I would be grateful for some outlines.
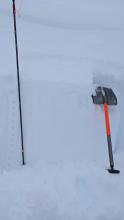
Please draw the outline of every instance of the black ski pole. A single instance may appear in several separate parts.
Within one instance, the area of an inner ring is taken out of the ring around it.
[[[22,109],[21,98],[20,83],[20,78],[19,65],[18,50],[17,32],[16,23],[16,13],[15,0],[12,0],[13,15],[14,27],[15,43],[16,54],[16,58],[17,74],[17,79],[18,89],[18,93],[19,109],[19,115],[20,125],[21,137],[22,157],[22,165],[25,165],[25,161],[24,148],[23,134],[23,130],[22,115]]]

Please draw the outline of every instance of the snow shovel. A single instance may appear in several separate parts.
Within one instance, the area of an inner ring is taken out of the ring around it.
[[[110,128],[109,111],[109,107],[107,106],[112,105],[117,105],[117,98],[114,93],[112,89],[110,88],[101,87],[97,87],[95,91],[96,92],[96,96],[92,95],[92,99],[94,104],[103,105],[104,109],[105,121],[106,127],[106,131],[108,146],[109,160],[110,164],[110,168],[108,169],[107,169],[109,173],[114,174],[118,174],[121,172],[118,170],[114,169],[114,165],[113,152],[112,148],[111,133]]]

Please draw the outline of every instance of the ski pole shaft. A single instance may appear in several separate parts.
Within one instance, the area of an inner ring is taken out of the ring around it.
[[[108,145],[109,158],[110,164],[110,166],[113,170],[114,166],[114,161],[113,157],[112,144],[111,138],[110,123],[109,118],[108,105],[106,101],[104,104],[104,112],[105,116],[106,130],[107,139]]]
[[[25,165],[25,161],[24,148],[23,133],[23,129],[22,114],[22,110],[21,97],[20,82],[20,77],[19,64],[18,49],[17,33],[16,22],[16,13],[15,0],[12,0],[13,15],[14,27],[15,42],[16,56],[16,60],[17,72],[17,76],[18,92],[19,108],[19,115],[20,125],[21,137],[22,157],[22,165]]]

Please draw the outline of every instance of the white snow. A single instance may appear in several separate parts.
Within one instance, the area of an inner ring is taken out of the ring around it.
[[[117,219],[123,220],[124,211],[123,210],[124,195],[123,192],[123,178],[122,173],[119,177],[117,176],[110,176],[104,169],[104,167],[100,168],[96,164],[88,163],[85,162],[76,164],[72,163],[70,164],[68,163],[56,165],[57,164],[47,164],[41,163],[36,167],[27,167],[12,171],[9,173],[4,172],[1,176],[0,185],[1,204],[0,219],[12,219],[14,220],[19,219],[24,220],[31,219],[29,220],[39,219],[49,220],[60,219],[91,219],[96,220],[112,219],[116,220]]]
[[[121,0],[86,0],[52,0],[39,0],[35,1],[31,0],[17,0],[17,19],[20,65],[21,87],[23,121],[24,133],[24,144],[26,160],[26,166],[21,166],[21,151],[16,72],[12,9],[11,1],[3,0],[0,6],[0,86],[0,207],[0,220],[76,220],[123,220],[124,186],[123,188],[124,175],[123,170],[124,164],[123,160],[124,152],[123,148],[124,138],[123,132],[124,128],[124,121],[123,117],[124,107],[123,101],[124,85],[124,17],[123,13],[124,7],[124,2]],[[110,107],[110,116],[113,148],[115,163],[115,167],[121,170],[120,175],[110,175],[106,170],[109,166],[109,162],[105,129],[104,115],[102,107],[92,105],[91,95],[97,85],[112,87],[118,98],[118,105],[115,107]]]

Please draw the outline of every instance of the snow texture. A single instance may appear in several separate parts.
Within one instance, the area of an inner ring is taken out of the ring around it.
[[[0,191],[0,220],[7,220],[83,220],[123,220],[124,212],[123,207],[124,199],[124,188],[123,184],[124,178],[123,170],[124,164],[123,160],[124,154],[124,147],[123,149],[124,137],[123,133],[124,127],[124,119],[123,115],[124,109],[123,99],[124,89],[124,67],[123,63],[124,57],[124,2],[121,0],[86,0],[39,0],[35,1],[21,0],[16,1],[20,70],[23,124],[24,134],[24,143],[26,166],[22,167],[19,115],[14,40],[12,10],[11,1],[3,0],[0,6],[0,65],[1,69],[0,74]],[[115,162],[115,167],[121,170],[120,175],[110,175],[106,170],[109,166],[109,162],[105,129],[103,107],[93,105],[91,95],[97,85],[112,87],[118,98],[118,105],[109,108],[110,116],[113,149]]]

